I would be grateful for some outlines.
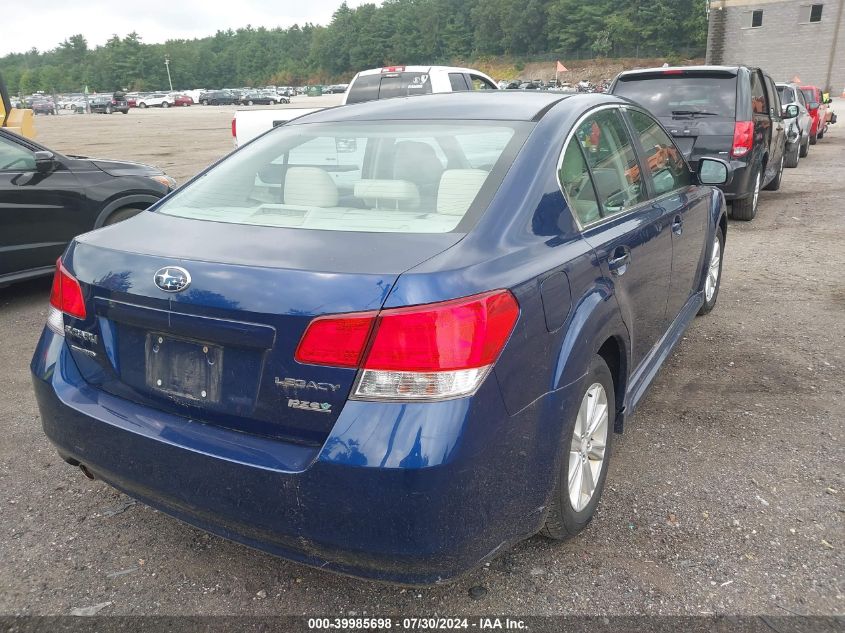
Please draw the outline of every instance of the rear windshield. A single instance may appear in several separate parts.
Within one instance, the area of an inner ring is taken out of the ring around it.
[[[663,75],[656,77],[645,77],[633,76],[620,79],[614,89],[614,94],[629,98],[646,108],[655,116],[670,117],[679,113],[701,112],[731,118],[735,118],[736,102],[736,76],[707,76],[678,74],[680,75]]]
[[[442,233],[468,230],[489,203],[533,124],[522,122],[437,121],[383,122],[342,122],[282,126],[238,150],[194,182],[182,187],[157,209],[161,213],[181,217],[241,224],[339,231],[418,233]]]
[[[404,96],[412,96],[432,93],[430,77],[427,73],[419,72],[396,72],[392,73],[386,73],[359,75],[350,88],[346,103],[353,103]]]

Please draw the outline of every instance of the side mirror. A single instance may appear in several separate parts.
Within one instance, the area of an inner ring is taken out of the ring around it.
[[[53,170],[55,166],[55,157],[52,151],[35,151],[34,155],[36,171],[40,173],[47,173]]]
[[[719,159],[711,158],[701,158],[698,163],[697,176],[699,183],[703,185],[725,185],[729,183],[731,179],[731,169],[726,162]]]
[[[783,113],[783,118],[787,119],[796,118],[799,114],[799,109],[797,104],[790,104],[785,107]]]
[[[809,110],[814,110],[818,109],[820,104],[816,101],[811,101],[807,106]]]

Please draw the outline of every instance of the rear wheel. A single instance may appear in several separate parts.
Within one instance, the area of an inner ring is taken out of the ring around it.
[[[209,101],[207,99],[203,99],[201,103],[202,105],[207,106],[209,105]]]
[[[801,154],[801,144],[798,142],[792,150],[787,153],[785,159],[784,166],[788,168],[794,168],[798,167],[799,162]]]
[[[547,537],[559,540],[575,536],[584,529],[592,518],[600,499],[607,473],[615,416],[615,400],[613,380],[608,366],[600,356],[596,355],[591,362],[576,419],[565,427],[563,453],[551,504],[542,532]]]
[[[734,200],[731,205],[731,215],[735,220],[750,221],[756,216],[761,182],[761,171],[758,171],[755,176],[752,195],[747,198],[740,200]]]
[[[139,105],[140,108],[145,109],[147,108],[147,104],[145,102],[141,102]]]
[[[105,110],[105,113],[108,114],[112,114],[113,111],[111,106],[107,106]]]
[[[775,191],[779,190],[781,184],[783,173],[785,159],[783,155],[782,155],[778,169],[778,170],[774,178],[766,185],[765,189],[769,191]]]
[[[161,105],[162,108],[169,108],[170,104],[166,101],[163,101]]]
[[[251,106],[255,103],[251,100],[248,100],[247,103],[248,106]]]
[[[818,140],[823,138],[825,133],[826,133],[826,130],[820,130],[817,135]]]
[[[818,138],[817,134],[811,134],[810,137],[809,144],[811,145],[815,145],[817,142],[817,138]]]

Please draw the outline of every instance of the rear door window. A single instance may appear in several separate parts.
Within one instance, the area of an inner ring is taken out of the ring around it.
[[[384,73],[361,75],[354,81],[347,98],[347,104],[356,103],[373,100],[433,93],[429,73],[419,72],[393,72],[391,73]]]
[[[450,84],[452,91],[465,91],[469,90],[466,81],[466,77],[461,73],[449,73]]]
[[[753,114],[765,114],[768,110],[765,91],[760,73],[754,70],[751,74],[751,88],[752,110]]]
[[[736,77],[732,75],[718,74],[661,74],[659,75],[636,75],[620,78],[613,91],[617,95],[627,97],[644,107],[657,117],[689,116],[698,112],[703,116],[716,116],[734,118],[736,110]]]
[[[598,197],[599,209],[602,217],[620,213],[646,200],[647,193],[631,139],[618,109],[614,108],[600,111],[584,120],[576,129],[574,137],[580,144],[592,175]]]

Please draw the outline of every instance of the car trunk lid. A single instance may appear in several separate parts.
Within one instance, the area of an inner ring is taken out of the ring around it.
[[[145,211],[132,220],[77,238],[64,261],[84,289],[88,314],[84,321],[65,316],[65,323],[99,337],[94,343],[67,333],[72,353],[85,380],[102,390],[153,408],[241,431],[298,442],[321,444],[340,413],[356,375],[356,370],[300,364],[293,359],[297,345],[311,318],[325,314],[379,310],[400,273],[454,245],[461,234],[395,235],[285,229],[190,220]],[[154,281],[162,268],[179,277],[179,269],[190,274],[190,285],[178,292],[165,292]]]

